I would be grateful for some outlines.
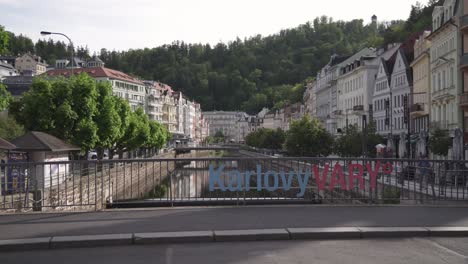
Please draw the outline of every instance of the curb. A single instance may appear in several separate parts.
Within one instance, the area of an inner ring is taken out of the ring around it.
[[[468,227],[329,227],[327,228],[293,228],[271,229],[229,230],[201,231],[166,232],[144,233],[116,234],[91,235],[75,236],[63,236],[19,239],[4,240],[0,240],[0,251],[15,251],[94,247],[132,245],[164,244],[175,243],[199,243],[222,242],[263,241],[288,240],[316,240],[349,239],[399,238],[422,237],[468,237]]]

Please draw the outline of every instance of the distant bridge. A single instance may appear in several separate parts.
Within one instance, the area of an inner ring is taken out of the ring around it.
[[[200,146],[198,147],[176,147],[175,150],[176,154],[187,153],[191,151],[239,151],[241,147],[237,146]]]

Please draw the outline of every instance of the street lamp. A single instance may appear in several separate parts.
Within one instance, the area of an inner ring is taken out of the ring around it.
[[[71,47],[71,76],[73,76],[73,72],[74,56],[74,50],[73,43],[70,38],[66,35],[62,33],[52,32],[45,31],[41,31],[40,34],[44,36],[47,35],[59,35],[63,36],[68,39],[69,42]]]

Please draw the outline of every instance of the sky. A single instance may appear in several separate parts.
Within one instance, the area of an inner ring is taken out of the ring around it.
[[[171,43],[177,39],[189,43],[206,43],[215,44],[221,41],[226,43],[238,37],[242,39],[259,34],[265,36],[312,21],[315,17],[325,15],[337,20],[363,19],[368,24],[372,15],[377,15],[379,21],[385,21],[408,18],[411,6],[418,0],[326,0],[322,1],[314,0],[192,0],[0,0],[0,24],[16,34],[25,34],[35,41],[41,37],[40,30],[66,33],[73,41],[75,46],[88,46],[91,52],[98,51],[102,48],[110,50],[124,50],[158,46]],[[53,36],[54,40],[67,40],[60,36]],[[429,0],[419,0],[423,5]]]

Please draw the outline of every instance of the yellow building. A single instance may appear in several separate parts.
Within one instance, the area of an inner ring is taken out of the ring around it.
[[[428,131],[429,127],[430,101],[430,77],[431,73],[430,64],[430,54],[431,42],[426,37],[430,35],[431,31],[426,31],[415,41],[414,50],[414,59],[411,65],[413,72],[413,97],[411,109],[412,133],[418,133],[422,131]]]

